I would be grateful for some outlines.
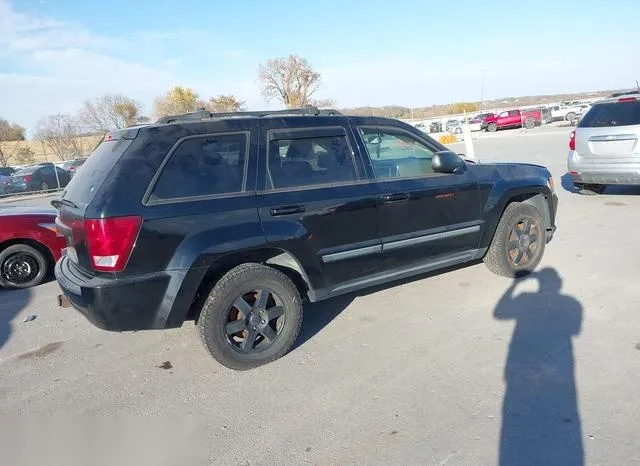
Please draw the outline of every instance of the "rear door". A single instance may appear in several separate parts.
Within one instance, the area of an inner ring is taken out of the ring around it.
[[[586,113],[579,123],[576,129],[576,151],[585,163],[629,163],[635,159],[640,161],[640,147],[638,143],[640,139],[640,101],[632,97],[610,102],[596,104]]]
[[[381,259],[381,248],[378,236],[377,194],[375,185],[364,177],[362,161],[354,147],[353,139],[344,117],[313,117],[290,119],[284,129],[282,119],[265,119],[262,123],[262,139],[265,143],[259,159],[258,196],[259,213],[268,243],[272,246],[292,253],[300,261],[315,289],[330,289],[339,284],[360,278],[378,270]]]

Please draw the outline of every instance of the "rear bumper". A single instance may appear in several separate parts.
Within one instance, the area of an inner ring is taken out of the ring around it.
[[[86,317],[96,327],[110,331],[125,331],[177,327],[183,323],[193,296],[186,300],[178,298],[177,294],[181,291],[185,276],[183,271],[157,273],[125,278],[108,278],[88,275],[71,263],[68,257],[64,256],[55,265],[55,276],[64,294],[74,308]]]
[[[613,163],[609,162],[601,163],[586,163],[578,158],[574,151],[569,151],[567,167],[574,183],[618,185],[640,185],[640,161],[636,161],[628,163]]]

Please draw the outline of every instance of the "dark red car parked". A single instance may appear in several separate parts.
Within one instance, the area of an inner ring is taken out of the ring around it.
[[[26,288],[40,284],[51,275],[56,261],[61,257],[62,249],[66,247],[65,239],[55,223],[56,211],[52,209],[17,207],[0,207],[0,286],[11,288]]]

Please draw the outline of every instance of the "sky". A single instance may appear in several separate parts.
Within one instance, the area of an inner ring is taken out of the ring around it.
[[[0,0],[0,117],[22,124],[32,133],[40,119],[51,114],[76,112],[84,101],[108,93],[120,93],[138,100],[149,116],[154,98],[176,84],[193,88],[205,99],[218,94],[236,94],[252,109],[280,108],[279,102],[265,102],[257,82],[257,66],[271,58],[297,54],[307,59],[322,76],[322,86],[316,97],[334,99],[339,107],[394,105],[417,107],[454,102],[515,96],[625,88],[640,80],[640,62],[633,48],[640,42],[640,30],[637,26],[640,1],[546,0],[495,3],[461,0],[449,1],[407,0],[396,2],[372,0],[268,0],[203,1],[189,0],[111,0],[107,3],[88,0]]]

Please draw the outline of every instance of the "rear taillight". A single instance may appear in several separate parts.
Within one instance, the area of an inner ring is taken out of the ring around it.
[[[135,244],[142,222],[142,218],[138,216],[95,219],[85,219],[84,223],[87,246],[93,268],[97,271],[118,272],[124,270]]]
[[[570,135],[569,148],[571,150],[575,150],[576,146],[575,141],[575,131],[571,131]]]
[[[23,178],[23,179],[25,183],[29,183],[30,182],[32,178],[31,175],[25,175]]]

